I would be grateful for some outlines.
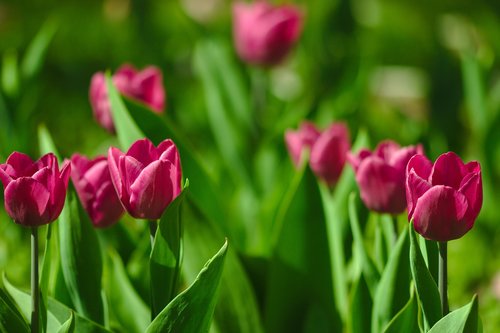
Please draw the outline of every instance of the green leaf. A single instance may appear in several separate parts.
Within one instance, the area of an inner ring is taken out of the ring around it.
[[[442,312],[438,287],[434,279],[428,269],[421,253],[416,234],[413,227],[413,223],[409,223],[410,247],[410,264],[412,276],[414,281],[419,301],[421,305],[425,320],[427,323],[428,327],[432,327],[442,316]]]
[[[221,332],[260,333],[263,332],[257,300],[247,273],[235,251],[229,251],[226,256],[219,292],[219,300],[215,310],[213,325],[217,326]],[[184,248],[184,257],[182,267],[182,274],[187,281],[192,281],[197,275],[205,260],[211,256],[220,246],[220,241],[224,236],[219,227],[202,212],[191,198],[191,190],[183,207],[184,236],[185,244],[190,244]]]
[[[134,121],[128,112],[124,103],[119,93],[115,87],[109,72],[107,72],[105,76],[107,89],[110,103],[112,116],[118,139],[122,149],[125,150],[129,148],[134,142],[145,137],[145,136]]]
[[[418,303],[416,299],[412,293],[411,298],[405,306],[389,323],[386,327],[383,332],[386,333],[399,333],[403,332],[408,333],[419,333],[420,331],[418,324]]]
[[[19,89],[19,79],[18,58],[16,50],[8,50],[4,52],[3,57],[2,67],[1,74],[2,74],[1,78],[2,88],[6,96],[11,97],[17,96]]]
[[[351,328],[351,333],[363,333],[370,332],[371,318],[372,309],[373,303],[367,283],[362,273],[361,272],[358,278],[354,283],[352,294],[352,298],[351,309],[350,314],[351,314],[349,323]]]
[[[30,328],[28,322],[24,318],[15,305],[4,290],[0,288],[0,332],[10,332],[23,333],[23,332],[30,333]]]
[[[187,183],[181,194],[171,202],[161,217],[158,226],[155,236],[150,258],[151,296],[152,318],[155,318],[162,310],[174,297],[176,293],[180,268],[182,249],[182,232],[181,206],[187,191]],[[157,223],[153,221],[149,223]]]
[[[54,154],[57,158],[59,163],[61,163],[61,157],[50,133],[44,124],[40,124],[38,128],[38,132],[39,150],[41,155],[43,155],[49,153],[54,153]]]
[[[57,332],[60,333],[71,333],[75,332],[75,317],[73,312],[71,312],[70,318],[64,323],[61,326]]]
[[[129,280],[121,259],[119,255],[111,248],[108,252],[110,257],[109,264],[106,271],[106,293],[108,297],[109,304],[111,304],[111,310],[115,315],[123,328],[127,328],[127,332],[135,332],[140,333],[144,332],[147,327],[150,323],[150,312],[147,306],[136,292]]]
[[[227,240],[217,254],[210,260],[206,264],[190,287],[181,293],[176,297],[165,307],[146,330],[147,333],[167,332],[184,333],[195,333],[208,332],[216,303],[218,286],[221,279],[227,248]]]
[[[42,27],[37,34],[28,47],[21,64],[21,72],[24,79],[29,79],[38,73],[42,65],[45,58],[45,55],[52,40],[57,30],[57,24],[54,19],[48,18],[50,19],[46,20]]]
[[[101,294],[102,260],[100,248],[96,233],[86,213],[81,206],[74,193],[70,190],[63,210],[59,219],[61,265],[65,282],[74,305],[77,311],[90,319],[100,323],[104,323],[104,312]]]
[[[405,231],[399,238],[391,254],[385,267],[376,290],[374,301],[372,321],[372,332],[380,332],[385,325],[404,307],[410,297],[410,269],[408,260],[409,250],[409,236]]]
[[[474,295],[472,301],[468,304],[450,313],[437,322],[427,333],[476,333],[480,332],[482,326],[478,317],[478,306],[477,295]]]

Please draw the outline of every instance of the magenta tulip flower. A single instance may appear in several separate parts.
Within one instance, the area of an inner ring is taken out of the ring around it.
[[[154,220],[159,218],[170,203],[180,194],[182,173],[179,153],[174,143],[169,139],[162,142],[156,147],[147,139],[135,141],[126,153],[122,153],[118,148],[110,147],[108,154],[108,162],[112,181],[121,202],[124,207],[131,216],[138,218]]]
[[[480,164],[476,161],[465,164],[453,151],[440,155],[434,164],[424,156],[418,155],[412,157],[407,166],[406,194],[408,207],[408,218],[413,221],[415,230],[427,239],[443,242],[460,238],[472,228],[481,208],[483,199],[482,192],[482,181]]]
[[[151,66],[147,67],[141,71],[137,71],[134,67],[126,64],[119,68],[112,78],[114,84],[119,92],[128,97],[143,103],[157,113],[162,113],[165,106],[165,91],[163,85],[163,80],[161,71],[157,67]],[[115,132],[110,106],[104,74],[101,72],[94,74],[91,81],[89,97],[95,118],[99,124],[111,133]]]
[[[285,142],[291,158],[296,168],[300,167],[301,157],[304,149],[311,149],[313,144],[314,144],[321,134],[321,133],[316,127],[313,123],[306,121],[302,123],[297,131],[291,130],[290,129],[285,132]]]
[[[253,64],[268,66],[277,64],[285,58],[297,41],[300,35],[302,28],[302,15],[297,7],[290,5],[275,6],[265,1],[257,1],[253,3],[238,2],[233,5],[233,31],[235,47],[238,54],[243,61]]]
[[[356,174],[356,180],[360,189],[361,198],[366,206],[373,211],[395,215],[403,212],[406,208],[405,185],[406,166],[411,157],[417,154],[423,154],[423,149],[421,145],[404,147],[400,147],[397,143],[388,140],[380,143],[373,153],[366,149],[362,149],[357,155],[348,153],[348,159]]]
[[[124,212],[123,207],[117,195],[112,182],[108,166],[108,162],[106,157],[100,156],[92,160],[87,159],[86,157],[75,153],[71,158],[72,169],[71,178],[77,193],[94,226],[100,228],[112,225],[118,221]]]
[[[55,220],[60,214],[64,205],[65,199],[71,168],[70,163],[64,163],[59,171],[57,158],[51,153],[45,155],[35,162],[28,156],[22,153],[17,152],[13,152],[8,158],[5,163],[0,165],[0,179],[4,187],[4,199],[5,209],[9,216],[17,223],[27,227],[34,227],[46,224]]]
[[[349,131],[346,125],[342,123],[335,123],[323,131],[312,147],[310,159],[310,167],[317,177],[321,179],[331,187],[333,187],[337,182],[345,165],[347,154],[350,148],[350,138]]]

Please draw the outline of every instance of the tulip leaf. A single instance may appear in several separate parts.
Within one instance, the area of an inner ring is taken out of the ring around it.
[[[30,333],[30,328],[28,322],[24,318],[22,314],[19,311],[17,307],[12,301],[4,290],[0,288],[0,332],[9,332]]]
[[[109,302],[112,306],[111,310],[117,318],[123,328],[126,328],[127,332],[135,332],[140,333],[144,332],[147,327],[150,323],[150,312],[147,306],[136,292],[129,280],[121,259],[119,255],[112,249],[108,251],[109,257],[108,264],[105,276],[107,276],[106,280],[106,292]]]
[[[351,331],[353,333],[363,333],[370,332],[371,321],[370,321],[372,310],[373,303],[367,283],[362,272],[361,271],[358,279],[354,282],[352,296],[350,323]]]
[[[49,297],[47,304],[48,304],[47,321],[47,332],[57,332],[63,324],[71,318],[72,312],[75,318],[75,333],[112,333],[102,326],[82,316],[78,313],[73,313],[73,310],[59,302]],[[6,290],[19,307],[24,318],[30,318],[31,312],[31,297],[29,293],[20,290],[13,286],[7,279],[5,275],[3,277],[3,282]]]
[[[126,107],[121,97],[112,80],[111,76],[108,71],[105,75],[106,85],[108,93],[112,116],[118,139],[123,150],[127,149],[136,141],[145,137],[145,136],[127,111]]]
[[[468,304],[450,313],[437,322],[427,333],[477,333],[481,331],[482,327],[478,314],[478,306],[477,295],[474,295],[472,301]]]
[[[162,332],[189,333],[208,332],[217,300],[217,292],[221,278],[227,249],[227,240],[217,254],[208,261],[195,280],[190,287],[175,297],[158,315],[147,329],[145,333]]]
[[[50,133],[47,128],[44,124],[40,124],[38,127],[38,132],[39,150],[41,155],[47,154],[48,153],[52,153],[57,157],[59,165],[62,162],[61,157],[56,146],[54,141]]]
[[[372,332],[381,332],[382,328],[405,306],[410,297],[410,269],[408,260],[409,250],[409,235],[404,231],[400,236],[391,254],[385,267],[376,290],[374,298],[372,321]]]
[[[182,229],[181,206],[187,191],[187,185],[182,192],[170,203],[166,210],[162,215],[158,223],[158,227],[155,236],[150,258],[151,297],[152,318],[155,318],[162,310],[174,297],[177,289],[182,251]]]
[[[18,56],[16,51],[11,49],[4,52],[3,55],[2,63],[1,78],[2,88],[5,94],[9,97],[13,97],[17,96],[19,88],[20,81],[19,79]]]
[[[86,317],[99,323],[104,323],[104,310],[101,295],[102,260],[99,242],[95,231],[87,215],[83,210],[73,191],[70,190],[63,210],[59,219],[60,245],[60,250],[61,266],[65,282],[72,301],[77,311]]]
[[[418,302],[412,293],[411,298],[400,312],[393,318],[385,328],[383,332],[386,333],[399,333],[403,332],[408,333],[419,333],[420,329],[418,323]]]
[[[216,326],[222,332],[259,333],[263,332],[259,309],[257,303],[257,299],[251,283],[238,255],[233,251],[228,251],[226,257],[219,290],[219,300],[215,310],[212,328]],[[186,244],[190,244],[184,248],[184,257],[182,267],[183,278],[193,281],[206,260],[220,247],[220,241],[224,236],[218,225],[206,217],[191,197],[191,190],[183,207],[184,238]]]
[[[415,283],[417,293],[427,325],[427,327],[432,327],[442,316],[442,312],[438,288],[434,279],[428,269],[421,253],[416,234],[413,227],[413,223],[409,223],[410,247],[410,264],[412,276]]]
[[[21,72],[24,79],[31,79],[36,74],[37,74],[42,66],[48,48],[57,30],[57,24],[55,20],[51,18],[45,21],[45,22],[28,47],[21,63]]]
[[[71,333],[75,332],[75,317],[73,311],[71,311],[71,314],[69,319],[61,325],[57,333]]]

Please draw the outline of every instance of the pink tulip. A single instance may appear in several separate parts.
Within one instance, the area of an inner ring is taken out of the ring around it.
[[[434,165],[425,156],[419,155],[412,157],[407,166],[406,194],[408,207],[408,218],[413,221],[415,230],[425,238],[443,242],[460,238],[472,228],[482,206],[482,184],[480,164],[475,161],[464,164],[454,152],[449,152],[439,156]]]
[[[260,65],[275,65],[283,60],[297,41],[300,35],[302,28],[302,15],[297,7],[290,5],[275,6],[265,1],[257,1],[250,4],[240,2],[233,4],[233,33],[236,50],[241,59],[249,63]]]
[[[300,166],[301,158],[304,149],[311,149],[313,144],[316,142],[321,133],[316,127],[313,123],[306,121],[302,123],[297,131],[290,130],[290,129],[285,132],[285,141],[290,155],[294,164],[297,168]]]
[[[118,148],[110,147],[108,154],[109,169],[112,181],[121,203],[132,217],[154,220],[160,218],[167,206],[180,194],[182,173],[179,154],[175,144],[169,139],[162,142],[156,147],[147,139],[135,141],[126,153],[122,153]]]
[[[361,198],[366,206],[370,209],[374,211],[393,214],[393,215],[402,213],[406,209],[405,186],[405,180],[406,166],[411,157],[417,154],[423,154],[423,149],[421,145],[404,147],[400,147],[397,143],[388,140],[380,143],[373,153],[366,149],[362,149],[357,155],[352,154],[348,154],[348,159],[356,174],[356,180],[360,189]]]
[[[145,104],[157,113],[162,113],[165,106],[165,91],[163,85],[163,80],[161,71],[157,67],[151,66],[147,67],[140,72],[130,65],[125,64],[113,75],[112,79],[118,91],[128,97],[136,100]],[[115,132],[110,106],[104,74],[101,72],[94,74],[91,81],[89,96],[94,115],[99,124],[111,133]]]
[[[124,210],[113,186],[108,166],[108,161],[104,156],[100,156],[92,160],[87,159],[86,157],[78,154],[74,154],[71,159],[72,169],[71,176],[74,186],[79,197],[92,222],[95,227],[107,227],[117,222],[123,214]]]
[[[57,158],[51,153],[45,155],[35,162],[27,155],[17,152],[13,152],[8,158],[6,163],[0,165],[0,179],[4,187],[5,210],[16,223],[29,227],[33,227],[43,225],[54,221],[61,213],[64,204],[71,168],[70,163],[64,163],[59,171]]]
[[[336,184],[340,176],[346,161],[346,157],[350,147],[349,131],[346,125],[342,123],[334,123],[324,131],[322,133],[313,145],[312,147],[310,159],[310,167],[317,177],[323,180],[331,187]]]

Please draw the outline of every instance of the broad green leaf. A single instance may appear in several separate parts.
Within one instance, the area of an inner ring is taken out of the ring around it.
[[[4,52],[1,72],[1,78],[2,88],[5,95],[9,97],[13,97],[17,96],[19,89],[20,82],[19,81],[18,56],[16,50],[8,50]]]
[[[53,299],[49,298],[48,301],[47,332],[55,332],[66,322],[70,319],[73,310]],[[3,282],[6,289],[9,294],[14,300],[19,307],[24,318],[30,318],[31,312],[31,297],[29,293],[19,290],[10,283],[4,275],[3,278]],[[92,321],[85,318],[78,313],[74,313],[75,319],[75,333],[111,333],[102,326]]]
[[[367,283],[361,271],[358,279],[354,282],[352,294],[352,299],[350,311],[350,319],[349,323],[352,333],[363,333],[370,332],[371,322],[371,316],[373,303]]]
[[[418,302],[412,293],[412,296],[408,302],[405,306],[389,323],[385,328],[383,332],[386,333],[402,333],[400,332],[409,333],[421,333],[418,324]]]
[[[161,217],[158,223],[158,227],[156,232],[150,258],[151,296],[152,318],[155,318],[162,310],[175,296],[177,289],[182,251],[182,236],[183,230],[181,214],[181,206],[187,191],[187,183],[180,195],[171,202]]]
[[[31,79],[34,75],[38,73],[42,65],[45,58],[45,55],[52,40],[57,30],[57,25],[55,19],[49,18],[43,25],[37,34],[28,47],[24,56],[22,60],[21,67],[21,72],[24,79]]]
[[[408,260],[409,250],[409,235],[404,231],[400,236],[394,248],[391,253],[383,272],[376,290],[374,300],[372,320],[372,332],[381,332],[383,328],[406,304],[410,297],[410,269]]]
[[[59,163],[61,163],[61,155],[60,155],[52,137],[46,126],[44,124],[40,124],[38,127],[38,135],[39,147],[40,155],[43,155],[49,153],[53,153],[57,158]]]
[[[83,210],[73,191],[69,190],[68,196],[63,210],[59,219],[61,265],[64,278],[67,287],[73,304],[78,312],[88,318],[99,323],[103,323],[104,319],[104,313],[101,295],[102,262],[101,251],[96,233],[87,215]]]
[[[357,197],[356,193],[351,193],[349,204],[349,217],[354,240],[354,247],[355,251],[359,258],[361,269],[364,275],[371,294],[374,295],[375,293],[375,289],[380,278],[379,272],[377,270],[365,247],[364,240],[359,221],[357,209],[356,205]]]
[[[0,332],[4,332],[29,333],[30,329],[29,325],[17,308],[17,307],[12,301],[4,290],[0,288]]]
[[[75,332],[75,317],[73,312],[71,312],[70,318],[65,322],[63,323],[57,332],[58,333],[71,333]]]
[[[480,332],[482,326],[478,316],[478,306],[477,295],[474,295],[472,301],[468,304],[450,313],[437,322],[427,333],[476,333]]]
[[[217,300],[217,292],[221,278],[227,249],[227,240],[217,254],[210,260],[206,264],[190,287],[175,297],[158,315],[147,329],[146,333],[168,332],[183,333],[195,333],[208,332]]]
[[[136,141],[145,137],[143,133],[139,128],[127,111],[126,107],[119,93],[115,87],[109,72],[107,72],[105,76],[107,89],[110,103],[112,116],[118,139],[122,149],[126,150]]]
[[[129,280],[121,259],[119,255],[111,248],[108,252],[110,260],[107,260],[109,264],[105,272],[106,280],[106,292],[111,309],[123,328],[127,328],[127,332],[135,332],[140,333],[144,332],[147,327],[150,323],[151,314],[147,306],[137,293]]]
[[[223,332],[259,333],[263,332],[256,296],[244,267],[235,251],[229,251],[226,256],[219,292],[219,299],[215,310],[213,328],[215,324]],[[220,247],[220,239],[225,237],[216,224],[206,217],[191,198],[191,190],[183,206],[184,237],[185,243],[190,245],[184,247],[184,257],[182,267],[183,277],[189,281],[194,280],[205,261]]]
[[[409,223],[410,247],[410,264],[412,276],[415,283],[416,290],[422,309],[424,316],[424,318],[428,325],[427,327],[432,327],[442,316],[442,312],[438,288],[434,279],[428,269],[421,253],[416,234],[413,227],[413,223]]]

